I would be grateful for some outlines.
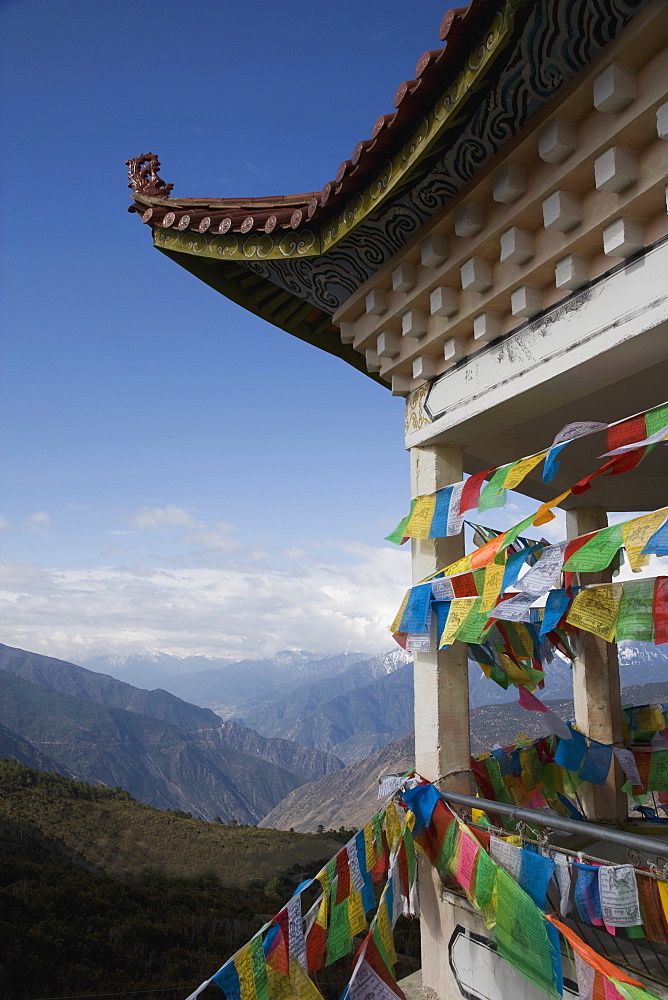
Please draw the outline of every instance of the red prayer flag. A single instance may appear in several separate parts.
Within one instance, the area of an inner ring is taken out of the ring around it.
[[[453,815],[447,808],[442,799],[438,799],[435,805],[430,824],[417,834],[415,839],[429,859],[433,865],[439,855],[449,828],[454,819]]]
[[[349,898],[350,893],[351,883],[348,854],[345,847],[336,855],[338,880],[335,901],[338,904]]]
[[[652,614],[654,622],[654,644],[659,644],[668,642],[668,577],[664,576],[656,577],[654,589]]]
[[[405,844],[402,840],[398,854],[398,859],[400,883],[401,894],[407,899],[410,897],[410,890],[408,864]]]
[[[309,975],[319,970],[323,967],[325,953],[327,942],[327,929],[323,927],[315,921],[309,931],[306,941],[307,967]]]
[[[641,785],[632,785],[632,795],[642,795],[646,790],[651,763],[651,749],[635,748],[632,751],[641,781]]]
[[[472,572],[451,577],[453,591],[456,598],[465,597],[479,597]]]
[[[266,957],[267,964],[276,971],[284,975],[289,975],[289,957],[288,942],[289,938],[288,921],[288,914],[285,908],[274,918],[274,923],[278,925],[278,930],[272,942]]]
[[[549,709],[543,703],[527,690],[524,686],[519,686],[519,704],[524,708],[531,711],[537,711],[546,713]]]
[[[615,449],[634,442],[644,440],[646,436],[646,425],[645,414],[643,413],[608,427],[606,438],[606,451],[611,451]]]
[[[482,485],[489,475],[495,472],[496,468],[491,468],[470,476],[464,485],[460,499],[459,510],[458,514],[462,514],[471,509],[477,508]]]

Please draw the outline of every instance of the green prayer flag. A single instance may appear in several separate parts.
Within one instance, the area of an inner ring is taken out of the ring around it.
[[[477,597],[468,614],[457,632],[456,637],[460,641],[477,643],[489,620],[489,616],[487,612],[481,612],[480,610],[482,599]]]
[[[411,500],[409,514],[401,520],[395,529],[387,536],[385,536],[385,540],[389,541],[395,544],[401,544],[405,535],[405,529],[412,514],[416,503],[415,499]]]
[[[580,548],[570,556],[564,564],[564,570],[579,572],[596,572],[607,568],[623,543],[622,523],[597,531],[595,535]]]
[[[253,975],[257,1000],[269,1000],[267,973],[266,962],[261,936],[259,935],[251,940],[250,945]]]
[[[495,938],[499,954],[521,974],[538,988],[556,1000],[561,1000],[557,987],[555,964],[561,958],[555,954],[547,933],[544,916],[538,907],[505,870],[498,867],[496,874],[497,908],[496,915]]]
[[[450,871],[455,848],[456,838],[458,831],[457,821],[453,819],[449,826],[438,856],[433,866],[438,870],[443,872]]]
[[[663,405],[646,412],[645,416],[646,432],[648,437],[668,426],[668,405]]]
[[[485,850],[480,850],[477,861],[474,898],[477,906],[483,909],[489,908],[491,906],[497,867]]]
[[[333,905],[331,909],[327,941],[326,965],[329,965],[350,952],[352,945],[348,908],[348,899],[344,899],[341,903]]]
[[[617,617],[615,636],[616,642],[628,639],[651,642],[654,637],[653,598],[655,581],[650,579],[625,582],[623,586],[623,590]]]
[[[498,468],[492,477],[487,483],[480,494],[478,505],[478,511],[483,512],[495,508],[504,506],[506,497],[504,486],[505,482],[512,467],[519,463],[515,462]]]
[[[647,791],[664,791],[668,790],[668,749],[653,750],[651,754],[649,773],[647,781]]]
[[[627,1000],[658,1000],[657,995],[649,991],[638,985],[634,985],[620,981],[611,978],[610,980],[622,996]]]

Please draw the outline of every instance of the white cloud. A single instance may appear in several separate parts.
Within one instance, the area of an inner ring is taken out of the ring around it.
[[[51,526],[51,518],[48,513],[42,511],[31,514],[27,517],[25,522],[28,530],[36,534],[45,535],[49,533]]]
[[[187,511],[172,504],[162,508],[158,507],[144,507],[133,516],[131,523],[134,528],[141,530],[152,530],[165,527],[181,527],[187,529],[193,529],[201,526],[199,522]]]
[[[194,545],[200,548],[222,552],[235,552],[241,549],[241,542],[229,536],[234,529],[232,525],[222,522],[216,522],[211,525],[197,524],[198,530],[187,535],[183,540],[186,544]]]
[[[305,558],[307,554],[306,550],[300,548],[294,547],[283,548],[282,553],[285,558],[291,560],[301,560]]]
[[[301,564],[295,573],[283,563],[276,566],[246,560],[229,567],[202,567],[102,566],[95,568],[46,569],[21,562],[5,565],[5,593],[0,596],[0,612],[11,626],[4,633],[3,641],[30,650],[75,660],[106,652],[130,653],[150,647],[188,654],[196,652],[239,658],[271,655],[283,648],[306,648],[323,654],[347,651],[378,652],[393,647],[389,627],[409,583],[410,561],[408,552],[367,546],[345,546],[346,565],[324,560]]]
[[[11,525],[8,519],[2,515],[0,515],[0,531],[8,531]]]

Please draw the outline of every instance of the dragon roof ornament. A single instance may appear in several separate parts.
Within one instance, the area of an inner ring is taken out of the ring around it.
[[[141,195],[145,197],[165,198],[169,197],[174,185],[166,182],[159,177],[160,162],[156,154],[150,152],[126,161],[130,183],[128,185],[135,195]]]

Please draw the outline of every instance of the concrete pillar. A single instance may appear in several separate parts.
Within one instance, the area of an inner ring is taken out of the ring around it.
[[[576,657],[573,667],[573,690],[575,722],[583,733],[602,743],[623,746],[623,733],[621,711],[621,697],[617,647],[590,633],[581,632],[576,644]],[[607,783],[602,786],[584,784],[579,793],[587,818],[599,822],[614,822],[625,821],[627,817],[626,796],[618,790],[625,779],[615,758]],[[580,507],[567,512],[567,537],[571,539],[608,526],[607,512],[603,507],[593,505]],[[598,573],[580,574],[580,582],[584,584],[607,583],[613,578],[608,569]]]
[[[448,649],[429,654],[415,653],[415,725],[416,769],[428,779],[434,780],[457,768],[468,768],[470,751],[467,650],[464,643],[456,643]],[[411,448],[411,484],[413,497],[431,492],[462,480],[463,474],[461,449],[442,445]],[[464,555],[464,532],[457,536],[433,540],[412,540],[412,571],[414,584]],[[465,773],[447,780],[444,786],[454,790],[470,792],[470,777]]]
[[[442,787],[470,793],[471,783],[468,771],[470,751],[467,646],[458,642],[446,650],[427,654],[414,654],[415,726],[416,771],[432,781],[451,771],[457,772],[442,783]],[[443,934],[444,904],[440,900],[438,876],[426,859],[419,858],[422,969],[423,985],[432,988],[443,1000],[452,993],[448,986],[448,961]],[[429,493],[463,479],[462,450],[442,445],[411,448],[411,488],[413,497]],[[412,540],[413,584],[465,555],[463,531],[459,536],[433,540]]]

